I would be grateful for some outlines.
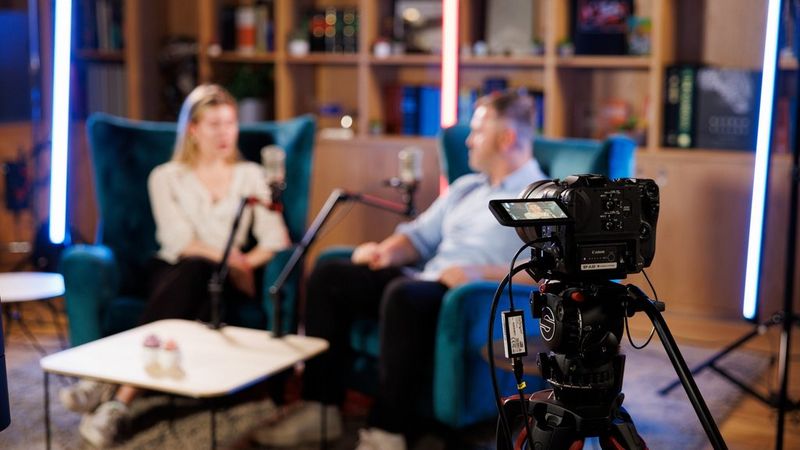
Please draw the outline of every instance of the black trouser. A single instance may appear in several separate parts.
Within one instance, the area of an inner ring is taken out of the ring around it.
[[[370,419],[370,425],[393,432],[403,432],[412,417],[420,392],[428,391],[425,386],[431,386],[435,333],[441,302],[447,288],[439,282],[419,281],[403,276],[400,270],[394,268],[375,271],[340,260],[322,262],[309,277],[306,310],[306,335],[326,338],[330,343],[329,350],[306,363],[303,387],[303,398],[330,404],[341,404],[347,386],[346,381],[351,368],[350,329],[354,320],[365,318],[378,319],[380,326],[379,391]]]
[[[181,258],[176,264],[170,264],[161,260],[153,260],[150,272],[149,293],[146,307],[140,319],[140,325],[163,319],[179,319],[209,321],[211,316],[211,300],[208,288],[208,283],[218,263],[199,257]],[[226,309],[234,307],[236,303],[257,301],[234,287],[230,282],[226,281],[223,289],[222,300]]]

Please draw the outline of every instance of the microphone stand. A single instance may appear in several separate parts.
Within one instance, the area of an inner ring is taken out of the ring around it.
[[[348,192],[341,189],[335,189],[330,195],[301,240],[297,245],[287,262],[273,284],[269,287],[269,294],[273,303],[273,337],[283,337],[282,320],[282,289],[291,274],[315,240],[320,230],[324,225],[337,205],[342,202],[355,201],[373,207],[409,217],[416,215],[416,211],[413,202],[413,196],[418,183],[404,183],[394,178],[386,182],[391,186],[400,188],[403,192],[404,205],[367,194]]]
[[[212,274],[208,284],[208,291],[210,295],[211,303],[211,319],[208,327],[216,330],[221,328],[226,325],[221,322],[222,311],[223,307],[222,298],[223,285],[228,273],[229,265],[227,263],[234,239],[235,235],[237,231],[245,208],[251,199],[243,196],[237,209],[233,224],[225,246],[222,258]]]

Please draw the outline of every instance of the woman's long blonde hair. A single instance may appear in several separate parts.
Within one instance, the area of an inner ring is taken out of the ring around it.
[[[179,116],[177,130],[177,137],[174,149],[172,160],[193,166],[198,159],[199,149],[196,142],[188,135],[189,125],[198,122],[200,117],[208,108],[223,105],[229,105],[236,109],[237,103],[233,96],[222,86],[215,84],[202,84],[193,89],[183,102]],[[231,157],[229,162],[235,162],[239,157],[238,149]]]

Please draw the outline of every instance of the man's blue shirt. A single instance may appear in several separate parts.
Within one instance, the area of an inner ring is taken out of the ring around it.
[[[414,220],[397,226],[396,232],[407,236],[420,255],[423,268],[418,278],[433,281],[438,280],[442,271],[450,266],[497,265],[509,265],[512,257],[523,243],[513,228],[500,225],[490,211],[488,205],[490,199],[515,198],[532,182],[547,178],[534,159],[504,178],[497,186],[491,186],[485,174],[470,174],[459,177],[450,187],[448,193],[440,197],[423,213]]]

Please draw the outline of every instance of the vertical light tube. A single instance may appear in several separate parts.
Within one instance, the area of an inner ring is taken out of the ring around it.
[[[54,244],[64,244],[66,233],[67,167],[69,144],[70,77],[72,10],[72,0],[55,0],[55,8],[53,82],[53,93],[51,143],[51,155],[50,164],[51,168],[50,185],[49,231],[50,241]]]
[[[440,124],[442,128],[453,126],[457,123],[458,93],[459,24],[459,0],[443,0],[442,37],[442,58],[441,81],[441,114]]]
[[[753,177],[753,187],[751,203],[744,295],[742,306],[743,318],[756,321],[758,310],[758,295],[762,253],[763,235],[766,207],[766,199],[769,170],[773,106],[778,53],[777,49],[781,0],[769,0],[762,68],[762,75],[755,161]]]

